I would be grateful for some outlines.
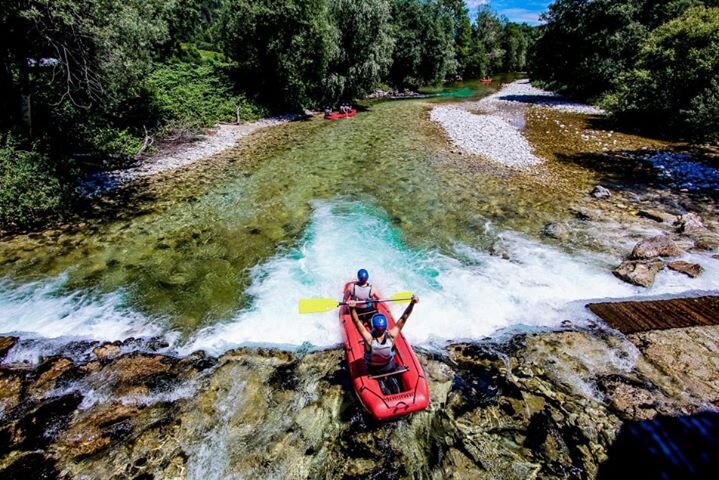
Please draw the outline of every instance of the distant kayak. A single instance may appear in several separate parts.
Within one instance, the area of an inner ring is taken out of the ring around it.
[[[483,84],[490,84],[492,83],[492,79],[488,78],[484,78],[486,79],[482,79],[479,81]]]
[[[423,369],[411,347],[401,333],[395,340],[395,353],[394,362],[398,367],[395,374],[373,376],[369,374],[365,360],[364,342],[353,321],[347,306],[342,306],[339,311],[339,318],[342,329],[348,367],[354,390],[361,404],[377,420],[387,420],[426,409],[429,403],[429,388]],[[399,393],[391,394],[384,394],[380,382],[387,382],[390,376],[396,378],[400,387]],[[375,303],[378,313],[384,314],[388,320],[388,329],[393,328],[395,321],[385,303]],[[352,285],[351,281],[345,285],[345,291]]]
[[[344,113],[336,112],[324,117],[326,118],[324,119],[331,120],[336,120],[346,118],[353,117],[356,115],[357,111],[356,109],[351,109],[349,113]]]

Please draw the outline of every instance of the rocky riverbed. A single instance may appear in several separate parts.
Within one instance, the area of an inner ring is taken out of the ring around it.
[[[328,350],[304,355],[266,349],[239,349],[214,358],[198,352],[182,358],[149,350],[128,352],[124,344],[77,343],[63,356],[44,357],[38,364],[0,363],[0,478],[353,478],[593,478],[624,421],[696,412],[719,406],[718,368],[719,326],[635,334],[627,337],[609,330],[571,330],[519,335],[502,342],[451,345],[445,350],[419,355],[430,380],[432,403],[428,410],[391,423],[374,423],[362,412],[351,391],[341,350]],[[0,338],[0,357],[14,358],[14,351],[28,346],[11,337]]]

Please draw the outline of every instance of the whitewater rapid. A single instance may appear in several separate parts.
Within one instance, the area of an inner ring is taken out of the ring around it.
[[[298,303],[301,298],[324,297],[340,299],[343,282],[352,279],[359,268],[368,268],[374,286],[384,294],[410,290],[422,298],[404,332],[413,345],[432,347],[459,340],[478,340],[486,337],[541,328],[556,328],[566,320],[576,324],[594,319],[584,307],[586,301],[719,290],[719,263],[694,255],[686,258],[700,261],[707,270],[695,280],[675,272],[663,271],[652,288],[642,289],[617,280],[610,272],[618,259],[588,252],[570,253],[513,232],[496,232],[495,255],[458,243],[450,253],[409,246],[381,209],[361,202],[337,201],[316,202],[310,225],[296,247],[281,251],[252,270],[252,283],[246,293],[252,298],[250,305],[224,321],[195,332],[188,339],[169,329],[165,320],[147,316],[129,304],[122,290],[105,295],[87,291],[66,292],[63,277],[18,286],[7,280],[0,282],[0,332],[28,337],[107,340],[154,336],[165,337],[171,349],[183,354],[201,348],[215,355],[239,346],[269,346],[290,349],[319,349],[334,346],[342,341],[336,311],[320,314],[299,315]],[[392,306],[393,313],[401,315],[404,305]]]

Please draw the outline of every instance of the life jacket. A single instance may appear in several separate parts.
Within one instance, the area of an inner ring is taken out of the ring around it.
[[[370,347],[370,351],[365,354],[366,361],[369,366],[377,368],[380,367],[385,367],[391,364],[395,354],[394,349],[394,344],[393,340],[389,335],[385,335],[382,343],[376,338],[373,337]]]
[[[372,286],[369,282],[362,286],[359,285],[355,282],[353,285],[352,293],[351,295],[353,300],[360,301],[365,301],[371,299],[372,290]],[[367,305],[359,305],[363,307]]]

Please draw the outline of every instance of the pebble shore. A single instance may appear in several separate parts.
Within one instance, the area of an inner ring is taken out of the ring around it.
[[[477,115],[458,107],[437,107],[432,110],[430,118],[442,126],[455,144],[463,150],[471,154],[480,155],[494,161],[508,166],[521,168],[540,163],[542,161],[532,153],[532,148],[517,128],[499,116],[493,115]]]
[[[499,91],[473,104],[466,104],[462,106],[437,106],[431,111],[430,118],[441,125],[456,146],[467,153],[479,155],[498,163],[511,167],[524,168],[541,163],[541,159],[534,155],[532,148],[522,134],[521,129],[524,125],[524,116],[528,106],[536,105],[566,112],[596,115],[604,114],[603,110],[596,107],[569,101],[554,93],[535,88],[526,79],[507,84]],[[478,110],[480,114],[471,114],[469,110]]]
[[[121,186],[135,180],[187,166],[195,162],[212,156],[234,147],[240,139],[249,135],[260,129],[277,125],[298,119],[297,115],[284,115],[241,124],[219,124],[206,135],[197,141],[181,145],[169,151],[164,151],[141,160],[139,164],[131,168],[104,172],[96,172],[82,179],[77,188],[78,192],[85,197],[93,197],[109,193]]]

